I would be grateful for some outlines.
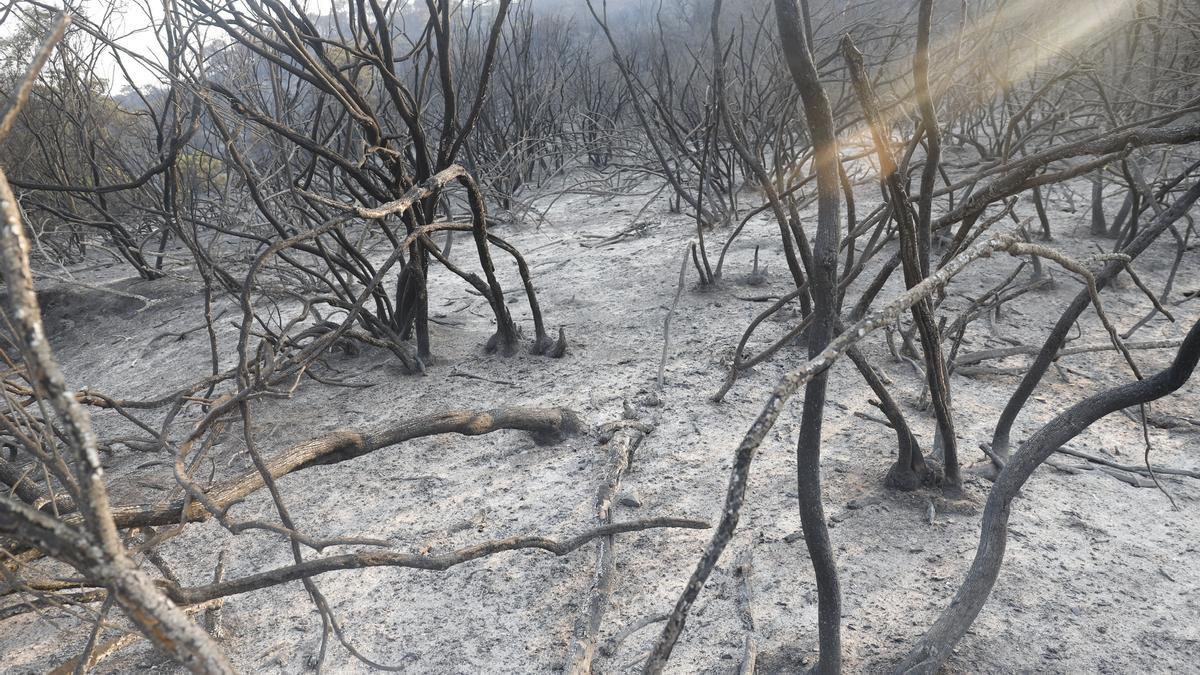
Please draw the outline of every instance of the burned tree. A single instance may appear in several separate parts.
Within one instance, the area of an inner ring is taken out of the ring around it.
[[[994,629],[1018,591],[1043,621],[1085,641],[1088,619],[1059,623],[1061,598],[1085,598],[1068,563],[1102,540],[1120,565],[1184,531],[1200,472],[1180,463],[1200,422],[1190,413],[1197,340],[1195,204],[1200,198],[1200,89],[1195,8],[1186,2],[882,2],[594,0],[588,3],[352,0],[347,6],[174,0],[146,19],[157,49],[132,48],[107,15],[79,14],[51,57],[47,8],[38,0],[11,0],[0,11],[24,25],[0,40],[0,73],[16,101],[0,111],[0,148],[4,290],[0,426],[0,630],[14,625],[17,667],[85,671],[108,657],[121,670],[157,657],[206,673],[255,668],[494,669],[499,660],[567,671],[699,669],[935,672],[939,667],[1029,669],[1027,624]],[[999,574],[1008,565],[1061,559],[1070,581],[1048,572],[1035,599]],[[1123,502],[1126,526],[1156,510],[1161,535],[1089,522],[1094,499]],[[1156,592],[1195,581],[1176,561],[1146,556]],[[1005,548],[1012,511],[1038,515],[1021,533],[1033,546]],[[1192,609],[1172,596],[1130,625],[1175,612],[1185,625]],[[1186,648],[1154,652],[1165,668],[1186,663]],[[1124,649],[1119,665],[1144,669],[1146,656]],[[525,323],[535,356],[518,355]],[[554,307],[557,345],[540,309]]]

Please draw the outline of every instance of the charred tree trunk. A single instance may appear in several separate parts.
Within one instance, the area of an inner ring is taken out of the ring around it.
[[[1159,399],[1176,391],[1187,382],[1200,359],[1200,322],[1196,322],[1186,337],[1170,367],[1147,379],[1133,382],[1095,394],[1074,405],[1046,424],[1025,442],[999,474],[984,509],[980,539],[975,558],[966,578],[948,607],[893,672],[900,675],[935,674],[949,657],[955,645],[964,636],[983,607],[998,576],[1006,547],[1007,527],[1013,500],[1037,467],[1061,447],[1104,416],[1120,410]]]
[[[840,236],[840,199],[839,162],[835,126],[830,105],[815,66],[803,20],[795,0],[774,0],[784,58],[801,97],[814,149],[818,196],[818,224],[812,252],[812,266],[808,275],[813,301],[813,321],[808,333],[809,356],[813,358],[820,354],[833,338],[837,315],[837,277]],[[823,371],[812,378],[806,385],[797,451],[797,481],[800,513],[806,543],[817,581],[820,673],[838,673],[841,667],[840,636],[841,600],[837,570],[822,504],[820,465],[822,427],[829,371]],[[807,12],[807,0],[800,1]]]

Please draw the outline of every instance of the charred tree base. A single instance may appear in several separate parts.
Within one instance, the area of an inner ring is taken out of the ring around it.
[[[885,476],[884,482],[886,487],[904,492],[911,492],[923,488],[934,488],[943,486],[944,478],[942,465],[934,459],[923,459],[908,466],[903,466],[898,462],[891,466]]]

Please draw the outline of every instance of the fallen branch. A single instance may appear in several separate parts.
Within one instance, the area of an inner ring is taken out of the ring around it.
[[[1132,465],[1122,464],[1097,456],[1066,448],[1060,447],[1057,452],[1082,459],[1099,465],[1122,471],[1150,476],[1153,471],[1154,474],[1171,475],[1200,479],[1200,472],[1183,469],[1177,469],[1168,467],[1156,466],[1150,469],[1143,465]]]
[[[756,636],[756,630],[753,612],[753,588],[752,584],[753,558],[752,549],[747,548],[739,556],[733,570],[734,576],[740,580],[737,600],[738,613],[745,632],[742,661],[738,670],[739,675],[755,675],[758,651]]]
[[[622,643],[629,637],[644,628],[655,623],[666,621],[670,616],[667,614],[660,614],[642,618],[642,619],[624,628],[599,648],[600,653],[606,657],[611,657],[616,653]]]
[[[600,540],[595,557],[595,574],[590,589],[586,612],[576,623],[575,634],[568,661],[567,672],[573,675],[590,675],[601,624],[613,589],[616,564],[614,549],[614,536],[608,535]],[[611,524],[613,503],[619,490],[622,477],[632,464],[633,454],[646,434],[630,425],[619,430],[609,443],[611,460],[603,482],[598,488],[596,500],[597,519],[602,526]]]
[[[961,355],[955,359],[954,364],[956,369],[961,366],[974,365],[986,360],[1004,358],[1019,355],[1037,355],[1042,348],[1024,345],[1013,347],[982,350]],[[1105,351],[1116,349],[1110,341],[1109,343],[1085,345],[1061,349],[1056,356],[1055,360],[1069,355]],[[1178,340],[1165,340],[1161,341],[1153,341],[1125,343],[1126,349],[1131,350],[1156,349],[1173,349],[1178,348],[1182,341]]]
[[[220,598],[249,592],[334,571],[380,567],[401,567],[434,571],[444,571],[457,565],[501,552],[533,548],[547,551],[557,556],[565,556],[595,539],[621,533],[663,528],[708,529],[711,525],[702,521],[679,518],[662,517],[623,523],[607,524],[562,541],[541,537],[514,537],[481,543],[446,554],[426,556],[386,551],[370,551],[314,559],[237,579],[191,588],[182,588],[169,582],[160,581],[159,585],[175,603],[183,605],[192,605]]]
[[[266,460],[264,465],[273,480],[310,466],[341,462],[416,438],[445,433],[457,433],[469,436],[486,434],[503,429],[524,430],[551,439],[570,436],[583,428],[582,422],[575,413],[566,409],[554,408],[547,409],[512,407],[482,412],[466,411],[449,411],[400,422],[391,426],[369,431],[342,429],[295,445]],[[111,507],[112,517],[117,528],[177,525],[181,523],[207,520],[215,514],[199,502],[184,498],[169,502],[153,504],[133,504]],[[251,467],[240,474],[205,491],[203,495],[212,507],[221,513],[263,487],[266,483],[257,468]],[[64,524],[75,525],[82,521],[79,515],[62,518]]]
[[[314,465],[341,462],[413,439],[437,434],[454,433],[470,436],[485,434],[504,429],[517,429],[556,438],[572,435],[583,427],[577,414],[565,409],[510,407],[481,412],[471,411],[451,411],[403,421],[384,428],[367,431],[344,429],[295,445],[266,460],[270,476],[275,479]],[[186,499],[163,504],[124,505],[113,508],[113,517],[119,528],[167,525],[205,520],[213,515],[200,504]],[[263,477],[256,468],[249,468],[241,474],[206,491],[207,499],[218,509],[225,510],[264,486]]]

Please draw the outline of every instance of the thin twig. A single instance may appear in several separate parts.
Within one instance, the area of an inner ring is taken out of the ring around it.
[[[671,306],[664,319],[664,345],[657,376],[657,390],[662,391],[664,384],[664,374],[670,341],[670,324],[683,290],[686,279],[688,253],[694,249],[695,243],[689,243],[685,249],[682,262],[680,267],[679,278],[675,295]]]

